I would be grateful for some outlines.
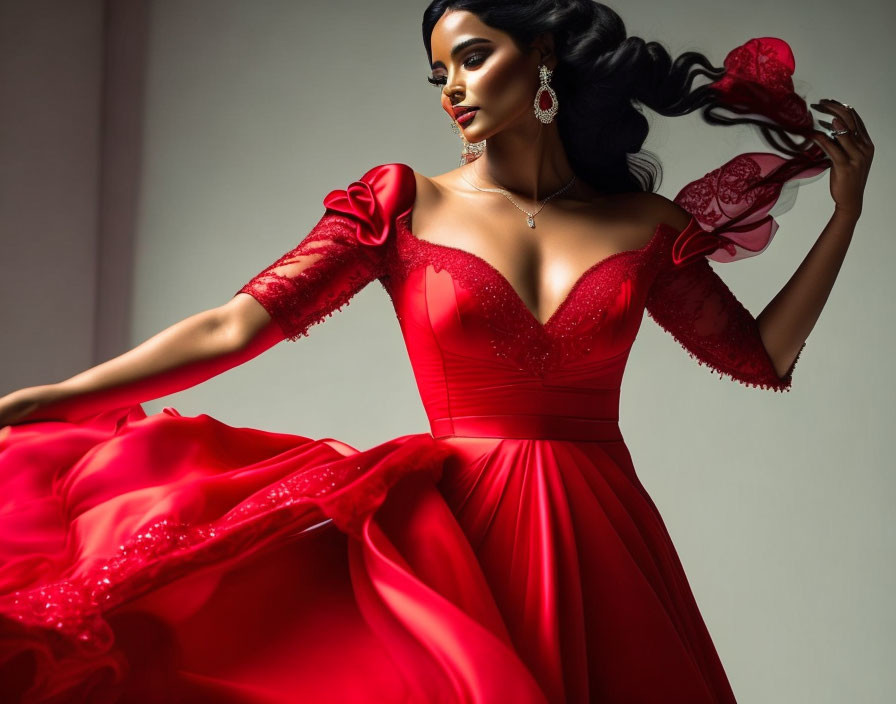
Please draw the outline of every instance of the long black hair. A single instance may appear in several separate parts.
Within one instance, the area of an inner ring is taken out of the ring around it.
[[[473,13],[485,24],[510,35],[522,52],[528,49],[532,40],[546,31],[553,34],[557,63],[551,81],[561,107],[557,116],[559,133],[569,161],[577,176],[604,193],[654,191],[663,173],[658,157],[642,148],[649,131],[649,124],[639,105],[643,105],[665,116],[681,116],[702,108],[701,117],[710,124],[757,124],[765,141],[777,149],[796,156],[803,149],[782,126],[743,116],[725,114],[717,93],[708,84],[692,87],[698,75],[716,81],[726,74],[723,67],[715,67],[703,53],[687,51],[674,60],[663,44],[628,35],[622,19],[612,8],[594,0],[432,0],[424,12],[422,30],[427,56],[432,63],[431,36],[434,25],[447,10],[464,10]]]

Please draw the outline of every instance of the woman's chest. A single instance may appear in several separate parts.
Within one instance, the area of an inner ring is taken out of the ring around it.
[[[482,267],[486,278],[498,276],[527,309],[536,322],[545,326],[563,306],[575,288],[602,262],[622,253],[640,252],[647,249],[656,234],[645,212],[638,218],[616,205],[595,213],[591,207],[569,207],[536,213],[531,226],[524,224],[531,219],[525,211],[517,213],[511,208],[500,208],[500,215],[488,208],[472,209],[460,203],[454,206],[426,207],[421,215],[416,207],[403,217],[402,256],[413,261],[421,257],[446,262],[451,259],[461,260],[459,268]],[[468,267],[463,267],[466,259],[475,260]]]
[[[509,276],[484,257],[467,249],[421,239],[410,231],[407,215],[397,220],[396,237],[387,262],[387,276],[383,279],[412,352],[417,344],[426,344],[464,356],[493,354],[537,375],[591,355],[594,359],[621,354],[631,346],[641,322],[647,294],[660,262],[662,245],[672,228],[661,224],[641,247],[608,253],[593,260],[585,251],[567,263],[558,259],[559,282],[544,287],[560,291],[552,300],[548,314],[532,309]],[[552,262],[542,263],[536,278],[550,276]]]

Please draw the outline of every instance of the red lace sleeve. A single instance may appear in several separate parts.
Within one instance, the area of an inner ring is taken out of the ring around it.
[[[698,257],[683,264],[675,264],[672,253],[668,252],[668,261],[655,278],[648,295],[646,306],[649,316],[676,339],[698,363],[749,386],[782,391],[790,389],[796,359],[784,376],[779,377],[762,341],[756,319],[734,295],[704,257]],[[680,236],[705,234],[693,218]]]
[[[775,390],[790,390],[793,371],[805,343],[784,375],[779,377],[762,342],[755,317],[742,305],[706,259],[726,263],[765,252],[779,227],[771,212],[779,214],[792,208],[800,180],[818,176],[831,165],[819,146],[811,143],[805,150],[789,157],[757,152],[742,154],[685,186],[673,200],[692,215],[692,220],[673,240],[648,294],[647,313],[662,327],[672,334],[697,361],[745,384]],[[814,124],[804,99],[795,93],[792,76],[796,64],[789,45],[778,37],[754,38],[731,51],[725,59],[725,75],[713,84],[721,107],[753,118],[757,124],[778,125],[797,135],[809,136]]]
[[[790,389],[792,372],[800,353],[783,377],[778,376],[760,336],[756,319],[739,301],[710,265],[708,259],[724,263],[754,256],[766,250],[778,229],[778,224],[770,213],[774,206],[790,208],[793,198],[782,204],[779,199],[783,188],[793,186],[795,180],[819,174],[826,167],[815,162],[783,157],[770,153],[747,153],[738,156],[683,188],[673,200],[692,215],[690,223],[673,239],[648,295],[646,312],[662,327],[673,335],[697,361],[748,385],[783,391]]]
[[[662,327],[671,333],[691,355],[700,362],[747,385],[783,391],[790,389],[793,369],[805,343],[785,376],[779,377],[761,339],[756,319],[739,301],[707,261],[730,262],[757,255],[766,250],[779,227],[770,212],[776,205],[778,212],[793,206],[793,197],[782,203],[780,196],[784,187],[794,187],[796,180],[816,175],[827,167],[812,160],[782,157],[771,153],[745,153],[685,186],[673,200],[692,215],[690,223],[674,238],[648,294],[647,313]]]
[[[407,165],[395,163],[375,166],[346,188],[331,191],[324,199],[325,213],[301,242],[255,276],[236,292],[250,294],[267,310],[289,340],[295,340],[308,334],[308,328],[341,308],[367,284],[383,275],[385,250],[395,228],[395,218],[411,205],[415,190],[413,170]]]

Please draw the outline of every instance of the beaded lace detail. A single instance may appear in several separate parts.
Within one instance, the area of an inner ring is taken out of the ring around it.
[[[241,545],[257,547],[257,542],[265,528],[286,525],[282,514],[273,519],[271,512],[288,508],[301,498],[321,496],[348,479],[335,476],[332,468],[325,467],[289,478],[271,487],[262,495],[246,501],[215,523],[198,525],[160,520],[144,528],[135,536],[120,546],[115,554],[91,567],[85,574],[61,580],[35,588],[15,591],[3,599],[3,612],[26,624],[50,628],[100,650],[111,642],[112,634],[102,616],[103,612],[142,593],[141,585],[151,588],[158,583],[159,567],[164,567],[166,582],[196,570],[199,565],[212,563],[220,559],[222,549],[240,551],[234,540]],[[268,520],[252,522],[253,517]]]
[[[356,293],[383,273],[383,257],[379,247],[366,246],[359,242],[356,235],[357,223],[351,217],[327,211],[300,243],[254,277],[237,292],[250,294],[263,305],[283,331],[287,338],[294,341],[308,334],[308,329],[344,307]]]
[[[520,369],[541,377],[551,371],[586,355],[592,351],[611,303],[618,295],[626,295],[641,271],[654,260],[650,255],[675,229],[662,223],[651,237],[641,248],[614,253],[591,265],[578,279],[544,325],[536,318],[507,280],[495,267],[469,251],[417,238],[410,230],[410,212],[397,218],[397,241],[394,255],[389,257],[387,269],[391,274],[387,289],[417,269],[432,265],[436,271],[447,270],[456,282],[467,290],[476,291],[475,299],[484,318],[488,320],[493,332],[490,342],[497,356],[514,361]]]
[[[420,267],[433,266],[436,271],[447,270],[460,286],[478,292],[474,298],[493,330],[491,344],[497,356],[515,361],[521,369],[540,377],[593,351],[608,309],[616,296],[626,295],[648,266],[657,272],[647,298],[647,314],[676,339],[694,360],[746,385],[782,391],[790,390],[792,374],[799,354],[783,378],[777,375],[761,339],[756,321],[703,257],[678,268],[671,264],[670,249],[677,230],[663,223],[641,249],[618,252],[594,264],[586,270],[543,326],[534,316],[503,275],[485,260],[468,251],[416,238],[409,228],[410,213],[398,218],[396,253],[388,257],[386,289]]]
[[[409,465],[438,479],[448,448],[409,444],[400,447],[382,446],[375,449],[376,457],[365,455],[344,457],[296,472],[246,499],[220,518],[202,525],[160,520],[144,527],[109,557],[93,563],[84,573],[33,588],[15,591],[0,598],[0,612],[26,625],[49,629],[80,643],[83,651],[103,651],[112,644],[113,634],[102,614],[158,585],[226,560],[230,555],[243,555],[263,549],[282,536],[312,530],[330,519],[343,531],[358,536],[361,524],[384,499],[391,485],[407,474]],[[391,453],[395,459],[372,470],[370,461]]]
[[[705,258],[699,258],[683,266],[668,265],[655,279],[648,294],[646,308],[648,315],[674,338],[700,365],[705,365],[746,385],[779,391],[789,391],[796,362],[805,346],[805,342],[784,377],[778,376],[761,339],[756,319],[734,295]]]

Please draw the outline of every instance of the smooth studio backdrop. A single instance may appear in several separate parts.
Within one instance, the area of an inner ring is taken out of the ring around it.
[[[456,167],[460,145],[431,85],[419,29],[425,2],[166,0],[132,2],[1,0],[0,22],[0,395],[21,387],[59,381],[134,346],[184,317],[226,302],[247,280],[301,240],[323,212],[322,198],[379,163],[400,161],[431,177]],[[882,0],[768,2],[630,0],[616,5],[631,34],[663,42],[675,57],[685,50],[701,50],[719,66],[728,50],[753,37],[778,36],[790,42],[796,57],[797,90],[812,102],[828,96],[855,105],[865,119],[877,150],[861,219],[835,288],[795,370],[793,390],[786,395],[739,385],[702,368],[645,315],[624,381],[620,424],[644,483],[666,520],[739,701],[745,704],[892,702],[896,590],[893,457],[893,272],[894,94],[887,90],[895,10]],[[171,405],[184,415],[207,413],[227,423],[315,437],[334,437],[364,449],[397,435],[429,431],[386,291],[376,281],[299,343],[282,343],[256,359],[194,388],[143,404],[149,414]],[[768,250],[758,258],[714,267],[755,316],[781,288],[819,235],[833,208],[826,175],[803,188]],[[696,116],[668,119],[646,110],[653,128],[646,147],[661,157],[665,175],[658,192],[671,198],[684,185],[743,151],[768,149],[749,128],[708,127]]]

